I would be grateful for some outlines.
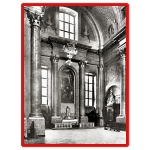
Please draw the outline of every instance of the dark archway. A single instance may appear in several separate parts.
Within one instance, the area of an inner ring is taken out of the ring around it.
[[[114,122],[116,121],[116,117],[119,116],[120,110],[120,98],[121,92],[119,87],[115,85],[112,86],[107,90],[104,102],[103,112],[104,120],[104,125],[105,127],[109,125],[110,122]]]

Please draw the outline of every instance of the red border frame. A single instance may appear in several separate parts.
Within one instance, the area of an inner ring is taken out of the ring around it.
[[[21,39],[22,44],[21,61],[21,100],[21,122],[21,145],[24,147],[128,147],[129,145],[129,4],[127,3],[22,3],[21,8],[21,14],[22,12],[21,19],[22,30]],[[126,6],[126,144],[25,144],[24,141],[24,6]]]

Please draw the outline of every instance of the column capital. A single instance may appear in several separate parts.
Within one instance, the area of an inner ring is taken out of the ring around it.
[[[77,64],[79,64],[79,68],[84,68],[87,63],[87,61],[81,61]]]
[[[27,13],[27,16],[30,21],[31,26],[39,26],[40,27],[42,19],[42,18],[44,14],[42,11],[42,7],[34,6],[29,6],[31,7],[26,7],[24,8]]]
[[[118,47],[119,52],[120,56],[122,59],[126,57],[126,44],[124,42],[124,44]]]
[[[104,69],[104,65],[102,64],[98,64],[97,67],[99,70],[103,71]]]
[[[98,49],[98,55],[101,55],[102,57],[102,49]]]
[[[53,63],[58,63],[59,59],[59,57],[55,55],[50,57],[50,61],[55,62]]]

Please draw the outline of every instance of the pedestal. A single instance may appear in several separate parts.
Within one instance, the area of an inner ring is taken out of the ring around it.
[[[101,127],[104,127],[104,117],[98,117],[98,120],[97,125]]]
[[[124,116],[119,116],[116,118],[116,122],[122,123],[126,123],[126,117]]]
[[[52,116],[51,119],[51,123],[54,123],[52,124],[57,123],[61,123],[62,122],[62,118],[59,116]]]
[[[83,123],[87,123],[88,121],[88,117],[86,116],[80,116],[79,119],[80,121],[78,122]]]
[[[45,121],[44,117],[29,117],[28,124],[28,129],[31,125],[32,121],[34,122],[34,131],[36,135],[41,136],[45,136]]]

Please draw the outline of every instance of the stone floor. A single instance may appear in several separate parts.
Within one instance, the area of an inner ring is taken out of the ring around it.
[[[45,132],[45,137],[40,137],[36,139],[25,139],[25,143],[36,143],[43,144],[41,143],[50,144],[126,144],[126,132],[124,131],[117,132],[112,130],[104,130],[104,128],[97,127],[99,128],[87,129],[70,129],[58,130],[46,129]]]

